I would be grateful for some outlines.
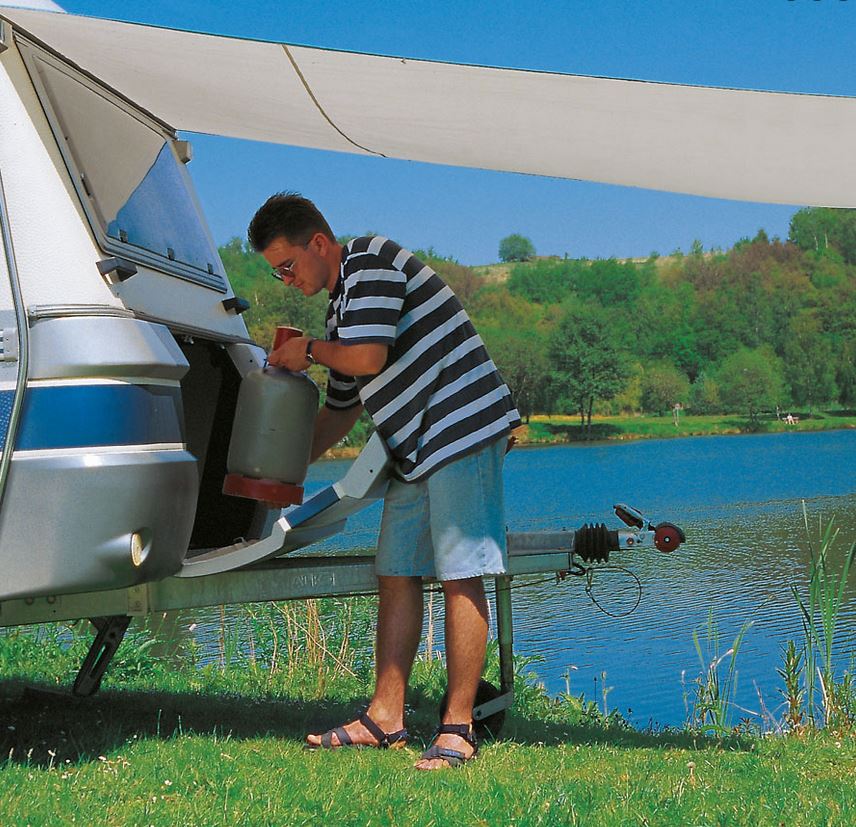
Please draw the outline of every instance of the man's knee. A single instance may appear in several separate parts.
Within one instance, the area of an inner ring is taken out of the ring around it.
[[[418,577],[404,576],[395,576],[377,575],[379,592],[398,593],[412,591],[422,588],[422,578]]]
[[[480,603],[485,600],[485,593],[483,579],[480,575],[476,577],[450,580],[440,582],[447,600],[459,597],[469,598],[475,602]]]

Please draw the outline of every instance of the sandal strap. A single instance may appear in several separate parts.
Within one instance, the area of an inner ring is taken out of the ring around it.
[[[440,723],[435,736],[442,734],[452,734],[461,738],[471,745],[474,749],[478,749],[476,734],[474,729],[472,723],[466,724],[444,724]]]
[[[332,736],[336,735],[339,743],[338,746],[348,746],[353,743],[351,738],[345,729],[341,726],[330,730],[324,733],[321,738],[321,746],[326,749],[330,749],[334,748],[332,742]]]
[[[465,755],[461,751],[440,747],[436,745],[432,745],[422,754],[421,758],[429,760],[434,759],[441,759],[445,761],[452,767],[457,767],[463,765],[468,760]]]
[[[408,738],[408,734],[406,728],[390,733],[384,732],[378,724],[366,713],[362,713],[359,718],[359,722],[365,727],[378,742],[378,747],[383,749]]]

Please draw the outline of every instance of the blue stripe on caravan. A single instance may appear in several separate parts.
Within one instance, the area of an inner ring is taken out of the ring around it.
[[[0,393],[0,452],[5,450],[14,399],[14,391]]]
[[[25,393],[21,422],[15,442],[15,450],[35,450],[184,442],[181,394],[179,387],[123,384],[107,385],[69,385],[28,388]],[[15,391],[4,391],[2,395],[13,395]]]

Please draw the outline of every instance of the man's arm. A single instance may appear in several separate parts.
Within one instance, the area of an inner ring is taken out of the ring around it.
[[[312,355],[316,362],[347,376],[373,376],[380,372],[386,363],[389,349],[387,345],[372,343],[346,345],[339,342],[332,342],[315,339],[312,348]],[[303,336],[290,339],[269,354],[268,360],[270,364],[294,371],[306,370],[310,363],[306,357],[306,348],[310,338]]]
[[[322,407],[317,416],[315,422],[310,462],[316,461],[322,454],[334,445],[350,432],[363,410],[363,405],[357,405],[343,410],[332,409],[326,406]]]

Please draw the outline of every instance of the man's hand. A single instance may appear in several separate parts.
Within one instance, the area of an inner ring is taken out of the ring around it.
[[[306,356],[306,348],[311,337],[302,336],[289,339],[269,354],[268,359],[269,364],[295,372],[307,369],[310,363]]]

